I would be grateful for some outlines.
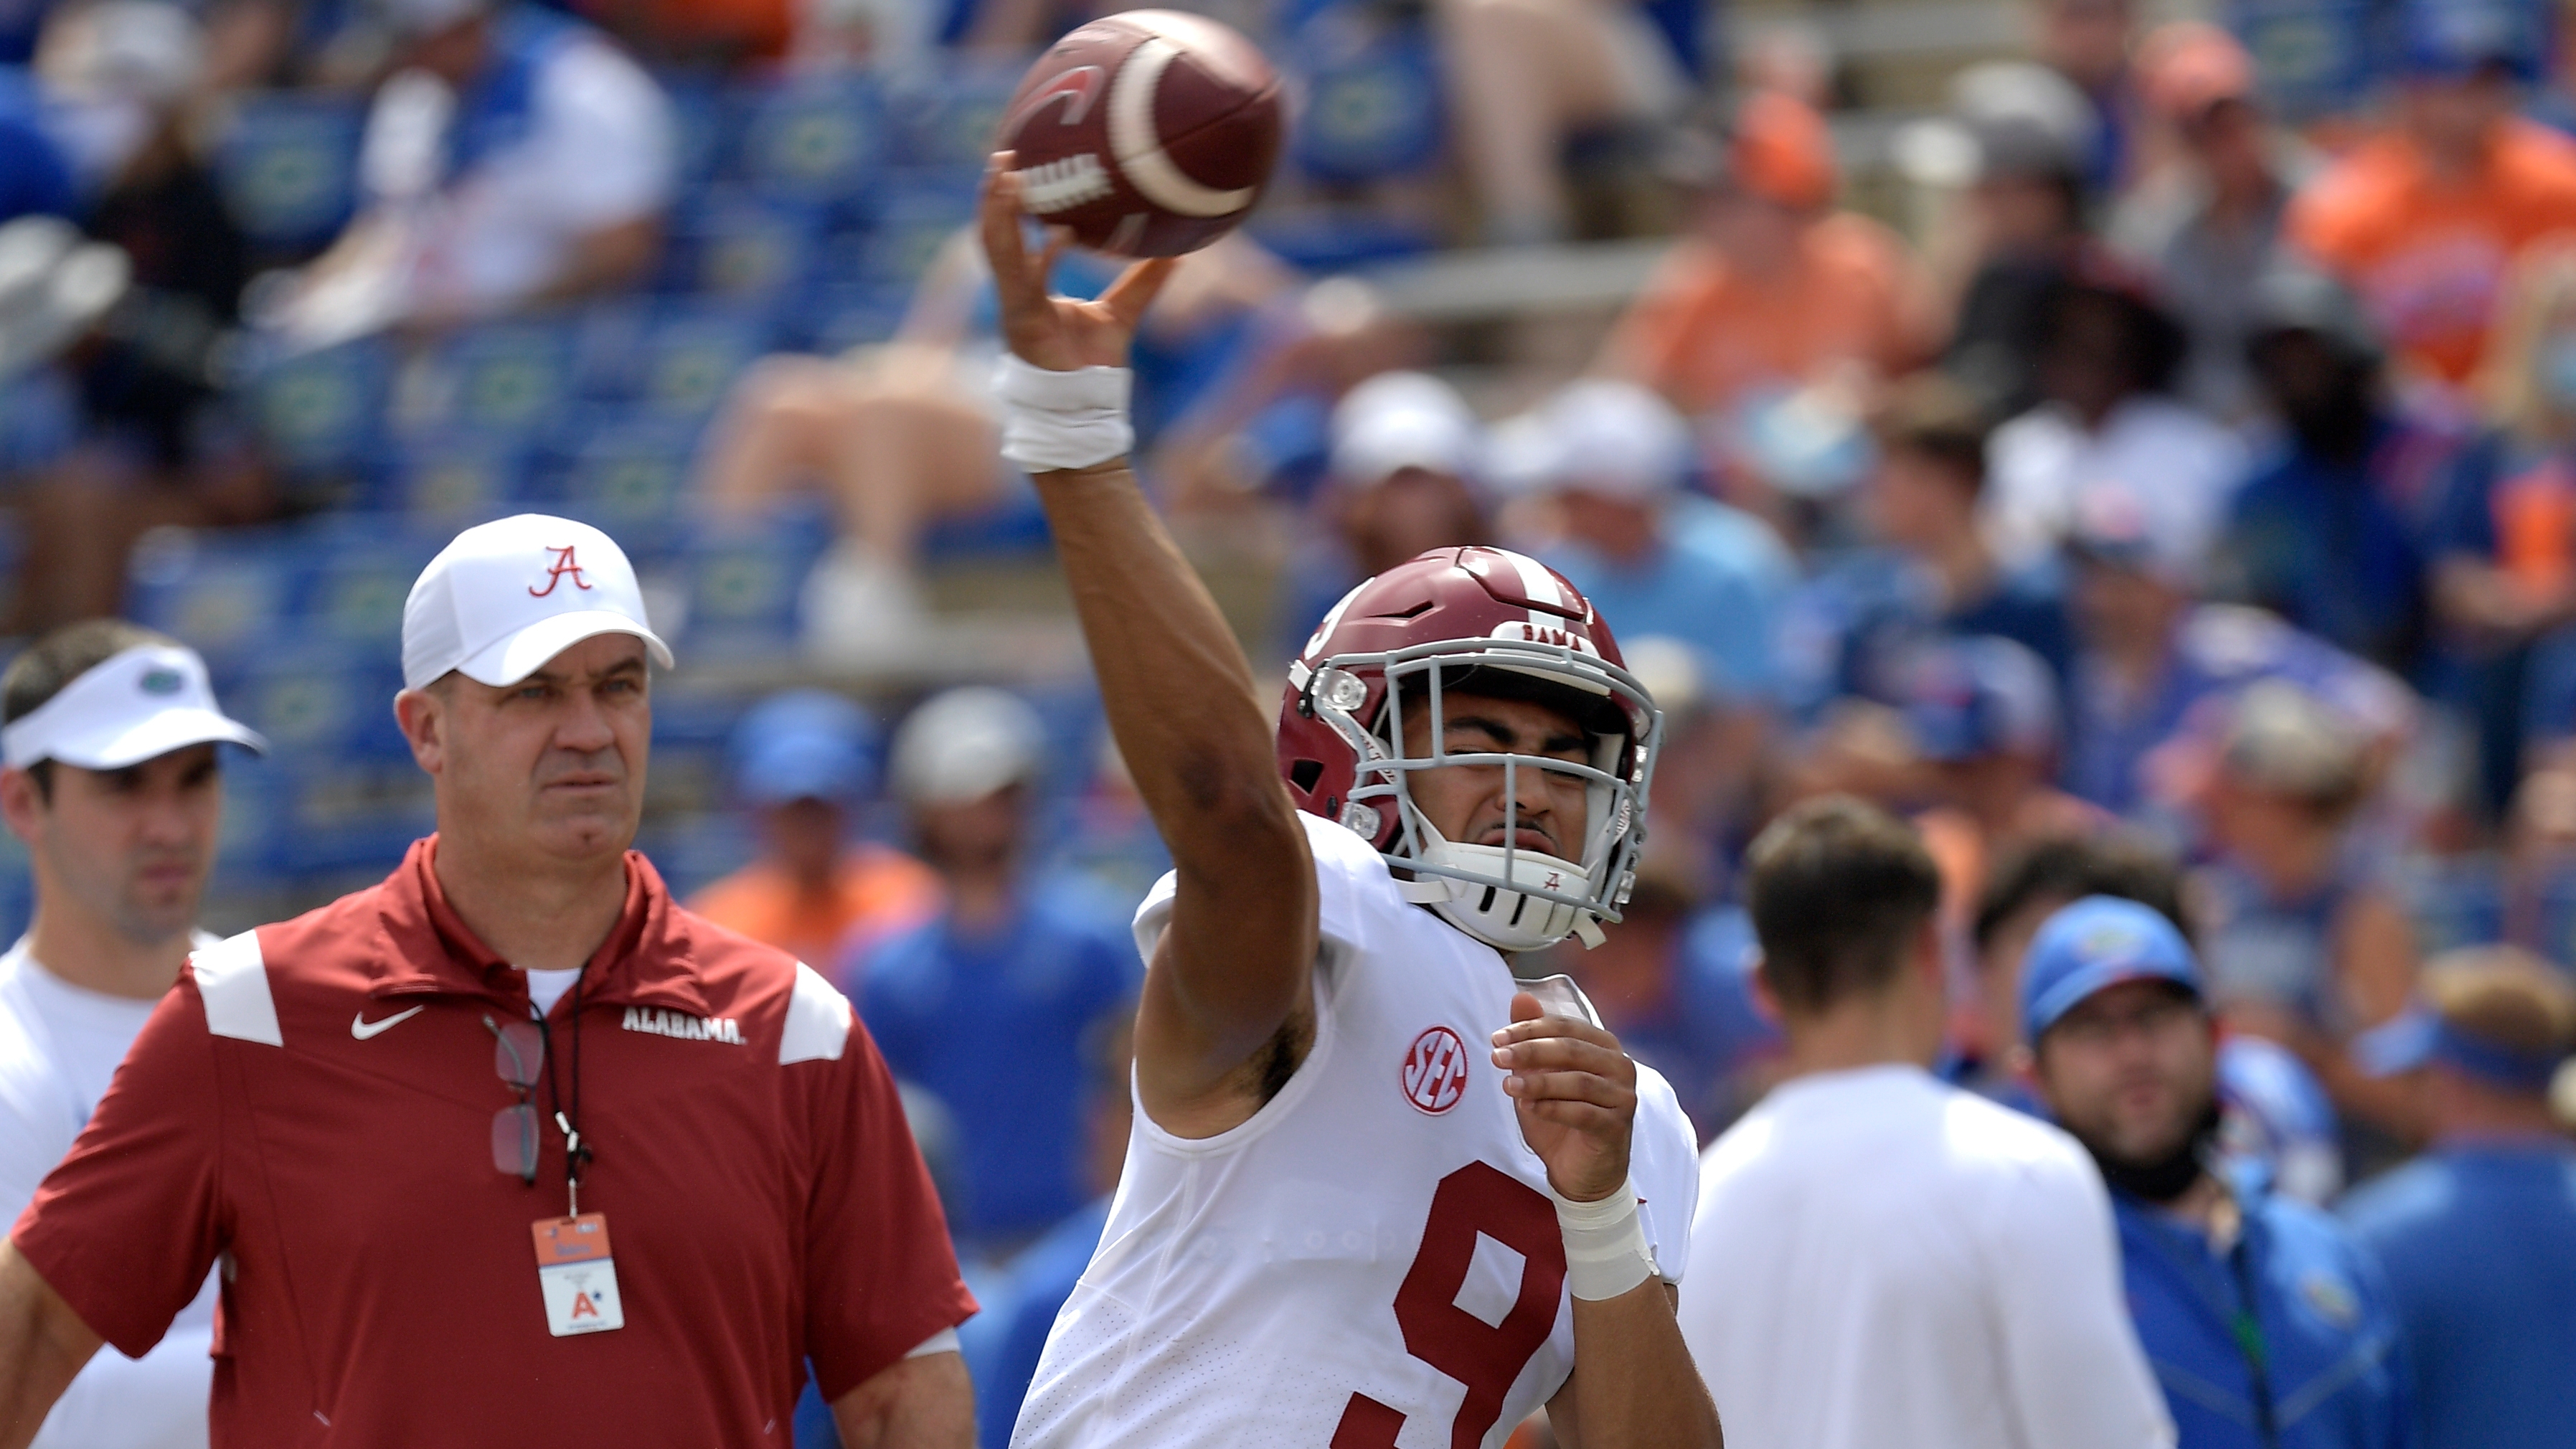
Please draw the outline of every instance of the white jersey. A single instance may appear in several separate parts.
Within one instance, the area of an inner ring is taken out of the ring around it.
[[[1561,1237],[1542,1162],[1525,1144],[1489,1036],[1507,1024],[1515,983],[1501,955],[1404,899],[1382,859],[1360,838],[1324,820],[1304,816],[1320,885],[1315,1042],[1287,1086],[1245,1123],[1208,1139],[1175,1138],[1137,1110],[1120,1187],[1094,1259],[1056,1319],[1011,1441],[1014,1449],[1205,1446],[1209,1449],[1445,1449],[1468,1442],[1498,1449],[1518,1422],[1553,1396],[1576,1364]],[[1694,1134],[1668,1083],[1642,1067],[1630,1173],[1661,1274],[1680,1282],[1697,1187]],[[1137,940],[1149,961],[1171,911],[1175,879],[1166,874],[1137,914]]]
[[[69,1151],[156,1003],[89,992],[55,978],[32,959],[23,939],[0,957],[0,1233],[29,1204],[46,1174]],[[217,1282],[213,1275],[156,1346],[139,1361],[105,1347],[79,1372],[38,1431],[30,1449],[186,1449],[207,1444]],[[198,932],[196,945],[212,945],[215,938]]]

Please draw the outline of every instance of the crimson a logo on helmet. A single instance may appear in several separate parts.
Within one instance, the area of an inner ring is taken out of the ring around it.
[[[1399,1081],[1404,1097],[1412,1106],[1428,1115],[1441,1115],[1454,1108],[1463,1097],[1470,1068],[1466,1049],[1458,1034],[1445,1025],[1435,1025],[1419,1033],[1405,1054]]]

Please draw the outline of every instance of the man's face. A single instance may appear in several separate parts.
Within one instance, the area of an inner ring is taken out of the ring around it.
[[[2075,570],[2074,615],[2080,638],[2088,646],[2119,651],[2144,651],[2162,646],[2187,600],[2144,570],[2100,560],[2086,559]]]
[[[2059,1123],[2103,1156],[2118,1162],[2144,1164],[2163,1160],[2183,1145],[2206,1115],[2215,1093],[2216,1026],[2195,998],[2169,982],[2144,980],[2119,983],[2094,994],[2053,1024],[2034,1047],[2040,1093]]]
[[[1926,547],[1947,538],[1960,520],[1974,513],[1975,491],[1973,480],[1962,480],[1955,469],[1923,453],[1902,447],[1886,448],[1862,499],[1870,526],[1884,540],[1899,547]]]
[[[124,769],[96,771],[55,763],[49,801],[24,771],[10,771],[5,797],[10,827],[28,843],[42,885],[141,946],[178,938],[193,926],[214,856],[220,822],[221,776],[215,744],[185,747]]]
[[[517,684],[498,689],[456,673],[409,697],[417,702],[405,722],[417,760],[435,779],[441,834],[559,859],[577,859],[625,850],[640,820],[651,729],[648,662],[643,641],[627,634],[603,634],[573,644]]]
[[[1028,787],[1015,782],[970,800],[922,802],[912,806],[913,827],[924,858],[939,869],[992,868],[1019,855],[1028,825]]]
[[[2494,69],[2464,78],[2422,78],[2407,84],[2401,93],[2406,128],[2421,145],[2452,164],[2461,164],[2478,154],[2494,131],[2513,113],[2514,91],[2510,78]]]
[[[1509,844],[1573,862],[1581,859],[1587,822],[1586,783],[1574,774],[1532,766],[1514,766],[1508,792],[1502,764],[1445,766],[1412,772],[1407,786],[1411,799],[1432,827],[1450,842],[1505,846],[1507,806],[1516,827]],[[1543,704],[1451,692],[1443,695],[1442,745],[1448,753],[1509,753],[1588,764],[1591,740],[1567,713]],[[1431,754],[1431,720],[1427,702],[1417,697],[1406,700],[1405,754],[1419,759]]]

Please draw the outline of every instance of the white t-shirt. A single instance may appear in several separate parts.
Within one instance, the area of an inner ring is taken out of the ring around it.
[[[568,993],[582,973],[581,967],[558,970],[525,969],[524,973],[532,1002],[538,1014],[543,1015],[551,1012],[556,1002]]]
[[[656,213],[668,204],[676,181],[675,127],[668,100],[648,74],[602,37],[584,32],[553,38],[534,65],[526,133],[480,159],[411,214],[416,248],[409,288],[409,311],[502,312],[561,277],[575,242],[584,236]],[[387,103],[402,92],[389,84],[370,120],[371,133],[391,124]]]
[[[2001,559],[2016,566],[2042,560],[2064,538],[2086,491],[2104,485],[2119,489],[2143,510],[2159,558],[2197,559],[2215,542],[2225,523],[2230,502],[2249,471],[2249,455],[2240,437],[2197,410],[2167,397],[2145,394],[2116,405],[2097,430],[2086,431],[2072,412],[2051,403],[2034,408],[1996,428],[1990,448],[1990,479],[1981,501],[1990,542]]]
[[[157,1003],[96,993],[65,983],[34,962],[23,939],[0,957],[0,1214],[12,1224],[32,1199],[44,1177],[71,1147]],[[170,1449],[207,1445],[212,1339],[218,1277],[211,1274],[198,1295],[144,1359],[130,1360],[110,1346],[101,1349],[62,1396],[34,1440],[32,1449]],[[213,944],[214,938],[200,934],[197,945]]]
[[[1179,1139],[1136,1111],[1122,1179],[1098,1250],[1055,1321],[1012,1437],[1013,1449],[1318,1449],[1356,1431],[1407,1449],[1446,1449],[1461,1441],[1498,1449],[1521,1419],[1557,1392],[1577,1363],[1566,1291],[1530,1274],[1531,1252],[1563,1252],[1542,1163],[1526,1144],[1490,1053],[1490,1033],[1505,1025],[1516,984],[1500,955],[1403,898],[1378,853],[1339,825],[1304,815],[1320,886],[1315,1043],[1287,1085],[1245,1123],[1208,1139]],[[1662,1276],[1680,1282],[1688,1259],[1695,1136],[1668,1083],[1641,1067],[1630,1176]],[[1172,909],[1175,879],[1167,874],[1139,911],[1136,936],[1148,960]]]
[[[2176,1435],[2127,1313],[2109,1195],[2080,1146],[2057,1129],[1943,1084],[1915,1066],[1890,1065],[1798,1078],[1781,1085],[1706,1151],[1679,1321],[1733,1443],[1765,1449],[2148,1449],[2172,1444]]]

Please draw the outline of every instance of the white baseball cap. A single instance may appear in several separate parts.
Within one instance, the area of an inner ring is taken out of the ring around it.
[[[1423,372],[1398,371],[1378,374],[1355,386],[1338,404],[1332,418],[1331,471],[1351,484],[1373,485],[1408,467],[1469,479],[1479,472],[1483,428],[1475,413],[1451,385]]]
[[[1599,378],[1576,381],[1557,392],[1537,411],[1538,433],[1547,451],[1528,468],[1542,487],[1643,501],[1657,500],[1678,491],[1686,481],[1695,456],[1695,444],[1686,421],[1658,394],[1635,383]]]
[[[122,769],[195,744],[226,741],[264,754],[267,743],[255,731],[223,714],[217,706],[204,662],[194,651],[171,643],[130,647],[79,674],[34,711],[0,729],[0,763],[22,769],[46,759],[93,771]]]
[[[1006,786],[1028,780],[1037,773],[1044,744],[1044,724],[1034,708],[1016,694],[986,685],[948,690],[919,706],[898,731],[892,754],[891,776],[899,796],[914,804],[960,803],[978,800]]]
[[[626,633],[644,640],[653,661],[668,669],[674,662],[668,646],[650,629],[634,569],[616,542],[594,526],[547,515],[520,514],[472,527],[457,535],[424,569],[408,595],[403,617],[402,660],[406,688],[421,689],[453,670],[494,688],[515,684],[574,643],[604,633]]]

